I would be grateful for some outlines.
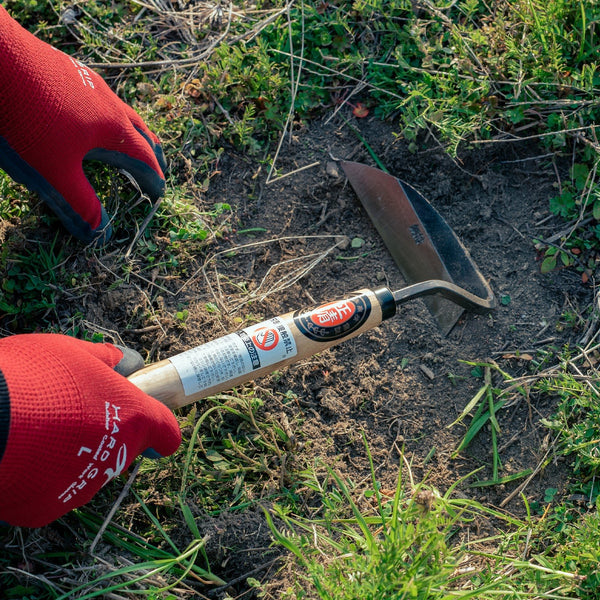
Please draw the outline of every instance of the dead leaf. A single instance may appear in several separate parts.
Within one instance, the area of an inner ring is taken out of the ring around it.
[[[513,359],[529,361],[533,360],[533,357],[528,354],[524,353],[522,354],[506,354],[501,357],[504,359]]]

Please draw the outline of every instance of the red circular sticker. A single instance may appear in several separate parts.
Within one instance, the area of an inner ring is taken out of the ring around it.
[[[315,325],[322,327],[334,327],[339,326],[350,320],[357,310],[353,302],[349,300],[343,300],[323,305],[314,310],[309,316]]]
[[[253,332],[252,339],[255,345],[260,349],[264,351],[269,351],[276,347],[279,341],[279,334],[274,328],[262,327]]]
[[[367,295],[362,294],[351,298],[330,303],[319,306],[310,311],[302,312],[298,311],[294,315],[294,323],[302,334],[315,341],[325,341],[339,339],[346,336],[360,328],[368,318],[371,312],[371,303]]]

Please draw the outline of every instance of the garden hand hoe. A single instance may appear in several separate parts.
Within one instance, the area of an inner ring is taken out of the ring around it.
[[[385,172],[359,163],[341,161],[342,168],[409,285],[395,292],[385,287],[376,290],[362,289],[345,298],[326,303],[315,308],[293,311],[211,341],[139,370],[128,379],[145,392],[175,409],[265,375],[318,353],[377,326],[384,320],[394,316],[399,305],[422,296],[443,334],[447,335],[460,317],[464,309],[482,313],[492,310],[496,304],[492,291],[456,235],[439,214],[416,190]]]

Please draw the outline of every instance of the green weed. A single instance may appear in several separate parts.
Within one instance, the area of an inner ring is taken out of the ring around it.
[[[538,387],[541,392],[557,397],[559,402],[557,410],[553,418],[544,422],[551,429],[559,433],[559,445],[560,451],[573,458],[575,473],[596,473],[600,466],[600,408],[599,393],[593,380],[575,375],[566,371],[549,378],[545,378],[538,383]]]
[[[513,392],[507,393],[492,382],[492,373],[498,373],[504,381],[512,380],[511,376],[493,363],[483,363],[464,361],[473,368],[472,372],[478,376],[483,376],[483,385],[466,405],[459,416],[446,427],[451,428],[461,423],[469,416],[470,420],[465,433],[452,455],[455,459],[469,446],[482,429],[488,428],[491,436],[492,478],[471,484],[472,487],[484,487],[512,482],[530,474],[531,469],[501,476],[502,462],[499,452],[498,437],[502,431],[497,417],[499,412],[511,398]],[[517,388],[517,393],[521,393],[523,389]]]
[[[562,570],[540,556],[527,561],[520,560],[514,552],[526,539],[527,524],[494,509],[488,509],[474,501],[453,498],[454,486],[444,495],[422,483],[415,486],[409,470],[409,482],[404,481],[400,470],[395,490],[383,490],[377,481],[371,461],[372,479],[369,486],[360,490],[351,482],[344,480],[329,468],[324,482],[316,482],[315,489],[319,489],[321,507],[311,517],[295,516],[285,506],[277,505],[266,515],[276,542],[291,552],[303,568],[303,579],[292,592],[294,598],[316,597],[329,600],[422,598],[427,600],[454,598],[565,598],[560,592],[567,592],[578,577]],[[477,548],[490,540],[467,539],[464,534],[479,520],[495,519],[514,532],[496,540],[504,546],[502,555],[494,557]],[[501,578],[495,576],[500,569],[506,575]],[[485,559],[480,562],[472,560],[475,556]]]
[[[600,550],[598,543],[600,528],[598,505],[588,505],[587,512],[582,512],[582,508],[569,502],[558,504],[551,509],[547,508],[540,520],[532,523],[531,552],[551,562],[576,575],[572,582],[572,595],[582,600],[595,600],[597,596],[600,574],[598,558]]]
[[[66,287],[72,287],[81,274],[69,276],[65,267],[66,260],[64,250],[58,242],[58,235],[50,244],[39,243],[32,249],[27,249],[21,254],[14,254],[14,248],[9,244],[4,245],[0,251],[0,268],[3,274],[0,298],[0,312],[4,326],[11,328],[18,327],[29,329],[36,326],[34,324],[40,317],[57,319],[55,311],[57,300],[65,291]]]
[[[262,405],[262,400],[249,391],[238,395],[225,395],[211,399],[211,405],[199,415],[194,407],[187,417],[191,430],[184,440],[185,458],[182,464],[178,488],[178,502],[183,505],[190,503],[203,513],[216,514],[223,510],[237,510],[252,505],[252,491],[256,482],[262,481],[264,485],[272,488],[272,494],[284,493],[282,487],[286,482],[285,467],[288,452],[289,436],[284,427],[276,422],[265,422],[256,414]]]
[[[136,562],[127,566],[115,566],[106,573],[70,590],[66,593],[58,596],[56,600],[66,600],[76,594],[78,598],[85,599],[104,597],[115,592],[135,592],[143,585],[147,588],[144,595],[160,598],[187,578],[192,576],[199,579],[209,585],[223,585],[225,582],[212,573],[205,561],[204,548],[205,540],[200,538],[192,540],[184,550],[179,548],[138,496],[141,505],[150,523],[155,527],[159,537],[166,543],[168,550],[161,548],[159,543],[153,543],[125,529],[110,525],[102,533],[102,537],[114,547],[124,549],[128,554],[136,557]],[[102,524],[97,518],[82,511],[79,516],[83,525],[94,535],[99,531]],[[205,563],[205,568],[196,563]]]

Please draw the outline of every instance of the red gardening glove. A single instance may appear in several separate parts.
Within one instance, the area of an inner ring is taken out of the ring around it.
[[[138,114],[115,95],[100,76],[77,61],[38,39],[19,26],[0,5],[0,167],[14,179],[38,194],[54,211],[73,235],[86,242],[98,239],[107,240],[110,234],[109,218],[84,173],[81,162],[85,159],[98,160],[129,172],[143,191],[154,200],[162,195],[165,184],[164,177],[165,161],[158,138],[148,129]]]
[[[182,439],[177,421],[166,406],[142,392],[114,369],[122,367],[123,351],[110,344],[96,344],[57,334],[24,334],[0,339],[0,521],[16,526],[35,527],[43,526],[89,501],[106,483],[126,469],[139,454],[149,449],[163,456],[172,454],[178,447]]]

